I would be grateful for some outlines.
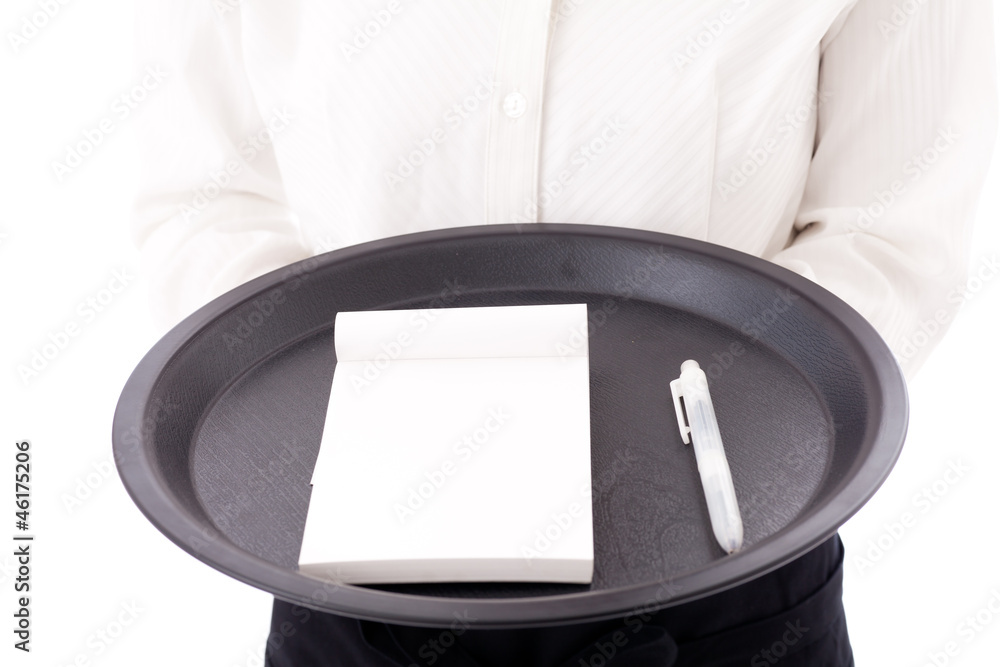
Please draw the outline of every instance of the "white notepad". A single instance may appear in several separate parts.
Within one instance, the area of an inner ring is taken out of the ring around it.
[[[454,581],[536,581],[589,583],[593,573],[587,309],[585,304],[350,312],[337,314],[335,340],[338,359],[321,447],[312,478],[313,486],[299,561],[303,573],[354,583],[394,583]]]

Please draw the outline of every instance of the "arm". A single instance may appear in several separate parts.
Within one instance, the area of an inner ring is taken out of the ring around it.
[[[289,211],[267,127],[278,133],[288,120],[260,114],[247,78],[242,57],[240,3],[225,3],[226,14],[216,13],[215,3],[186,0],[143,1],[137,8],[136,52],[138,68],[155,65],[167,74],[163,90],[144,107],[139,117],[139,145],[143,158],[139,192],[135,202],[132,230],[149,284],[154,318],[161,327],[169,326],[214,297],[258,275],[310,255],[302,241],[294,215]]]
[[[929,0],[907,4],[892,0],[859,0],[836,34],[824,41],[820,69],[820,89],[831,94],[818,111],[816,146],[791,244],[769,259],[811,278],[848,302],[876,327],[896,354],[907,377],[911,379],[953,319],[960,303],[953,290],[965,284],[972,220],[992,151],[997,121],[991,0]],[[893,8],[914,5],[911,15]]]

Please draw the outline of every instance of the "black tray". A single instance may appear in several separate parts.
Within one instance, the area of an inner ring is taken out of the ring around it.
[[[444,626],[466,612],[482,628],[537,626],[606,618],[686,602],[752,579],[799,556],[828,538],[872,496],[891,470],[903,444],[908,416],[906,385],[894,357],[877,333],[854,309],[811,281],[758,258],[705,242],[613,226],[545,224],[453,228],[399,236],[333,251],[261,276],[212,301],[166,334],[141,361],[124,388],[114,417],[113,446],[121,478],[134,501],[152,523],[182,548],[214,568],[289,601],[344,615],[415,625]],[[332,322],[337,311],[587,302],[589,306],[595,571],[592,585],[495,583],[368,586],[324,582],[299,573],[296,566],[310,491],[309,480],[319,446],[335,363]],[[707,373],[745,524],[744,551],[726,557],[713,538],[693,451],[681,443],[668,386],[687,358],[697,358]]]

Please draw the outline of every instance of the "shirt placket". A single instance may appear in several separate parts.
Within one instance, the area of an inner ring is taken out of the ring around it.
[[[506,0],[503,7],[494,73],[498,94],[491,99],[485,170],[485,224],[537,222],[540,140],[545,73],[551,33],[551,0]]]

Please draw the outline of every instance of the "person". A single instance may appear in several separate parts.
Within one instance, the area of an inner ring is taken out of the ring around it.
[[[911,379],[938,341],[959,304],[948,293],[965,282],[971,223],[996,134],[996,100],[990,0],[816,0],[806,5],[779,0],[479,0],[343,0],[336,2],[144,2],[137,9],[137,62],[161,68],[166,84],[142,108],[144,166],[133,224],[158,323],[168,327],[197,306],[255,276],[323,251],[411,231],[478,224],[569,222],[636,227],[702,239],[763,257],[815,281],[848,302],[878,329]],[[803,557],[741,586],[651,615],[638,639],[609,658],[599,651],[622,621],[506,631],[469,628],[443,654],[429,647],[436,631],[344,618],[274,601],[273,627],[294,617],[298,633],[268,651],[268,665],[767,665],[841,666],[854,664],[841,599],[843,546],[836,536]]]

